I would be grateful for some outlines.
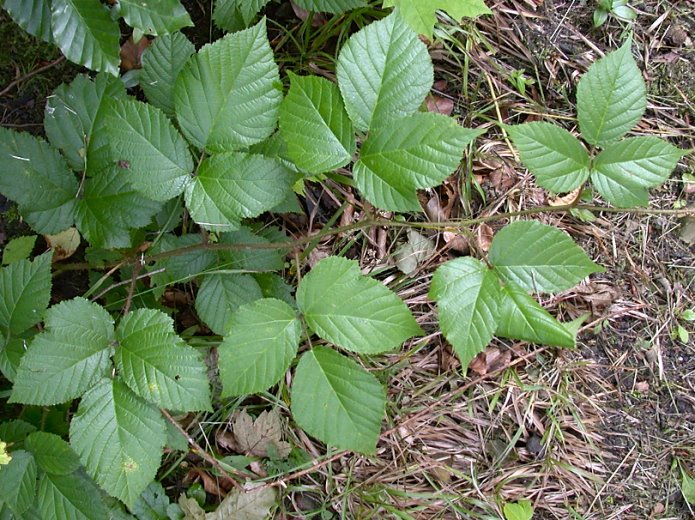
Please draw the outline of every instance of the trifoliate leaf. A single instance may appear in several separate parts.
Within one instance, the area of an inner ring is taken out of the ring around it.
[[[18,518],[30,508],[34,500],[36,487],[37,465],[35,460],[31,453],[23,450],[16,450],[11,453],[11,459],[8,464],[0,465],[0,496],[5,505],[6,504]]]
[[[78,189],[78,182],[61,155],[46,142],[27,133],[16,132],[0,127],[0,160],[3,166],[3,173],[0,177],[0,193],[18,204],[20,212],[29,225],[38,233],[56,233],[71,226],[74,218],[76,194]]]
[[[180,31],[175,33],[157,37],[141,56],[142,65],[139,84],[151,104],[161,109],[170,117],[174,115],[174,89],[177,77],[186,62],[195,52],[195,47]]]
[[[257,282],[250,274],[214,274],[204,277],[196,296],[195,306],[199,316],[214,333],[222,335],[227,333],[230,319],[235,310],[240,306],[262,298],[263,294]]]
[[[333,170],[346,165],[352,158],[355,148],[355,139],[351,122],[346,112],[337,86],[326,79],[318,77],[300,77],[290,72],[290,89],[281,106],[279,123],[282,136],[287,143],[289,156],[298,167],[315,174]]]
[[[346,349],[361,353],[373,354],[395,349],[412,336],[419,335],[422,331],[403,301],[379,281],[362,275],[357,262],[339,257],[328,257],[317,264],[301,281],[297,293],[297,303],[305,318],[307,325],[320,337]]]
[[[7,336],[20,334],[42,320],[43,314],[49,303],[52,284],[51,277],[51,253],[45,253],[32,261],[22,260],[0,269],[0,330]]]
[[[568,234],[552,226],[545,225],[535,221],[518,221],[503,227],[494,237],[487,257],[503,280],[513,282],[527,291],[539,293],[555,293],[571,288],[591,273],[600,272],[604,269],[592,262],[581,248],[577,246]]]
[[[292,416],[299,426],[311,435],[334,447],[370,454],[374,453],[385,411],[386,397],[384,389],[377,379],[354,361],[326,347],[316,347],[302,355],[296,369],[291,390],[291,404]]]
[[[193,25],[190,16],[179,0],[159,0],[155,2],[138,0],[119,0],[118,4],[120,13],[128,25],[139,30],[148,35],[161,35],[174,32],[184,27]]]
[[[464,257],[447,262],[437,269],[432,280],[429,296],[437,301],[437,305],[440,327],[446,338],[451,343],[459,358],[464,372],[471,360],[489,344],[497,327],[501,297],[500,283],[495,273],[479,260],[469,257]]]
[[[419,39],[416,33],[395,13],[384,19],[370,24],[352,36],[342,48],[339,55],[336,70],[339,86],[347,112],[355,125],[361,132],[377,126],[393,128],[392,121],[417,112],[433,84],[433,66],[426,47]]]
[[[491,14],[490,10],[482,0],[384,0],[383,8],[398,6],[400,14],[415,32],[425,35],[431,41],[433,32],[433,27],[436,21],[436,10],[446,11],[456,22],[465,17],[472,18],[485,14]]]
[[[200,166],[194,179],[187,187],[185,193],[186,206],[194,220],[203,227],[215,231],[228,231],[239,228],[241,219],[255,217],[268,210],[284,200],[289,193],[295,177],[277,161],[253,154],[234,152],[214,155],[204,160]]]
[[[620,138],[637,124],[644,114],[646,107],[646,85],[632,55],[632,37],[628,37],[625,43],[617,50],[610,53],[593,64],[579,82],[577,89],[577,113],[580,130],[583,138],[592,145],[603,146]]]
[[[123,380],[134,392],[144,399],[160,407],[184,411],[208,410],[211,406],[209,385],[206,366],[198,352],[188,345],[175,333],[173,320],[163,312],[152,309],[138,309],[124,316],[115,332],[119,343],[115,353],[114,359]]]
[[[578,187],[589,177],[590,157],[581,142],[570,133],[559,126],[543,122],[535,122],[505,127],[518,151],[522,162],[536,178],[539,185],[555,193],[563,193],[571,191]]]
[[[282,95],[278,67],[274,61],[273,53],[267,38],[265,19],[247,30],[230,34],[203,48],[187,62],[177,78],[174,95],[176,116],[184,135],[198,148],[216,152],[237,150],[261,141],[270,135],[275,129]]]
[[[70,444],[78,454],[87,471],[105,491],[129,505],[133,504],[154,477],[161,461],[162,449],[166,441],[166,429],[160,410],[137,397],[121,380],[104,379],[85,394],[70,425]]]
[[[537,344],[571,348],[575,347],[575,335],[559,322],[544,309],[523,289],[512,282],[507,282],[502,289],[502,299],[499,310],[499,319],[495,334],[507,338],[526,341]]]
[[[82,395],[98,380],[107,375],[111,365],[109,344],[114,338],[113,321],[108,313],[101,307],[82,298],[74,298],[52,307],[47,313],[45,322],[46,330],[35,337],[23,358],[17,373],[11,401],[39,405],[53,405],[74,399]]]
[[[395,121],[387,127],[380,127],[370,133],[361,148],[359,161],[354,165],[353,174],[356,185],[368,200],[380,209],[396,211],[420,211],[421,207],[415,190],[433,187],[441,183],[459,167],[465,146],[479,135],[481,131],[462,128],[454,119],[442,115],[430,113],[420,113]]]
[[[218,350],[220,375],[223,386],[223,396],[251,394],[264,391],[279,381],[289,367],[297,352],[302,330],[295,310],[285,303],[274,299],[262,299],[243,306],[233,313],[228,324],[228,332]]]
[[[95,484],[89,479],[79,473],[67,474],[54,474],[47,472],[41,477],[38,489],[37,504],[43,518],[55,518],[58,514],[61,518],[93,520],[104,518],[109,518],[101,493]]]
[[[93,70],[107,72],[117,76],[120,62],[119,28],[117,22],[111,18],[109,11],[102,3],[89,0],[51,0],[53,41],[69,60]]]
[[[25,446],[26,450],[32,453],[38,465],[44,471],[56,475],[67,475],[76,471],[80,465],[80,461],[78,457],[71,448],[68,443],[55,434],[37,431],[30,434],[25,441]]]
[[[592,181],[599,193],[608,201],[620,207],[628,207],[648,204],[648,188],[658,186],[665,182],[679,161],[688,152],[678,148],[659,138],[648,136],[625,139],[608,145],[595,159],[592,174]]]

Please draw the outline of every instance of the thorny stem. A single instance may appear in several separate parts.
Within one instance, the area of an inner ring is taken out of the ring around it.
[[[671,209],[631,208],[621,208],[571,204],[556,206],[544,206],[468,219],[453,220],[442,222],[402,222],[384,219],[367,219],[343,226],[332,228],[325,228],[314,234],[305,236],[286,242],[259,244],[233,244],[203,243],[145,256],[139,251],[129,259],[122,260],[118,265],[146,264],[160,260],[193,252],[206,250],[211,251],[227,251],[252,249],[292,249],[296,247],[319,241],[323,238],[372,227],[411,228],[441,230],[454,230],[485,223],[518,217],[542,214],[563,213],[573,209],[586,210],[593,212],[624,213],[646,215],[659,215],[680,217],[689,216],[695,216],[695,208]],[[59,266],[53,274],[57,274],[65,271],[86,270],[94,267],[86,263],[75,263]],[[118,264],[114,263],[104,265],[108,268]]]

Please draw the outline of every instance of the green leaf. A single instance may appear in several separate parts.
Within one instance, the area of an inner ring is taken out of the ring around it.
[[[71,448],[68,443],[55,434],[38,431],[32,433],[26,438],[25,445],[27,450],[32,453],[38,465],[44,471],[56,475],[67,475],[77,470],[80,466],[80,462],[78,457]]]
[[[207,269],[217,260],[217,255],[212,251],[201,249],[177,255],[157,261],[152,269],[157,270],[164,269],[164,272],[158,273],[152,276],[152,282],[161,289],[168,284],[181,282],[193,278]],[[190,247],[202,244],[202,235],[190,233],[182,236],[163,235],[160,241],[151,251],[155,254],[170,251],[181,248]]]
[[[296,308],[296,302],[292,296],[294,289],[280,276],[274,273],[258,273],[253,275],[260,288],[262,293],[262,297],[267,298],[272,298],[280,300],[291,306]]]
[[[385,411],[386,395],[384,389],[377,379],[354,361],[328,348],[316,347],[302,356],[297,366],[291,389],[291,409],[293,418],[306,432],[328,444],[344,449],[369,454],[374,453]]]
[[[5,504],[19,517],[28,510],[34,501],[36,484],[37,470],[37,465],[33,456],[29,453],[23,450],[16,450],[11,453],[12,459],[8,464],[0,465],[0,496]]]
[[[28,435],[36,430],[36,427],[29,423],[18,419],[16,419],[11,421],[0,423],[0,437],[4,442],[11,443],[14,449],[23,446],[23,442]]]
[[[158,482],[154,481],[147,487],[132,507],[131,510],[138,520],[166,520],[169,518],[167,514],[167,508],[171,506],[170,501],[162,485]]]
[[[0,193],[18,204],[20,212],[29,225],[38,233],[47,234],[57,233],[71,226],[74,218],[75,198],[78,188],[77,181],[60,154],[46,142],[27,133],[14,132],[0,127],[0,159],[3,165],[3,173],[0,177]]]
[[[69,84],[59,85],[47,99],[44,117],[44,126],[49,142],[62,151],[69,165],[73,170],[81,172],[87,170],[88,148],[96,125],[109,101],[115,99],[124,99],[126,94],[123,82],[110,74],[100,73],[93,79],[86,75],[79,75]]]
[[[142,64],[139,84],[150,103],[164,111],[170,117],[174,115],[174,87],[179,74],[187,60],[195,53],[195,47],[181,32],[161,36],[153,40],[152,44],[144,51],[141,58]]]
[[[43,313],[48,306],[52,284],[51,277],[51,263],[52,253],[49,252],[37,257],[33,261],[23,260],[10,265],[0,270],[0,329],[6,336],[20,334],[41,321]]]
[[[290,89],[280,108],[280,130],[288,146],[288,154],[298,167],[315,174],[333,170],[349,163],[355,150],[355,139],[351,122],[346,112],[337,86],[324,78],[316,77],[300,77],[290,72]]]
[[[520,154],[521,161],[534,175],[539,185],[555,193],[560,193],[572,191],[586,181],[590,173],[590,158],[586,150],[579,140],[566,130],[556,125],[543,122],[534,122],[518,125],[505,127]]]
[[[592,145],[603,146],[620,138],[637,124],[644,114],[646,107],[646,89],[644,81],[631,52],[632,39],[630,36],[619,49],[610,53],[593,64],[579,82],[577,90],[577,107],[579,126],[583,138]]]
[[[341,14],[347,11],[358,8],[367,6],[364,0],[294,0],[294,3],[301,8],[313,12],[328,12],[334,14]]]
[[[227,333],[229,320],[236,309],[240,306],[259,299],[263,297],[260,287],[252,276],[245,274],[213,274],[204,278],[196,296],[195,307],[199,316],[210,328],[216,334],[223,335]]]
[[[498,276],[479,260],[469,257],[465,257],[450,261],[440,266],[434,274],[428,295],[437,301],[437,305],[440,327],[445,336],[454,348],[460,360],[464,373],[470,361],[488,345],[494,335],[499,317],[499,306],[501,298],[501,292]]]
[[[34,248],[37,237],[36,235],[27,235],[14,238],[7,243],[4,248],[2,254],[2,264],[7,265],[29,258]]]
[[[51,5],[50,1],[44,0],[4,0],[2,6],[19,26],[30,34],[39,38],[47,42],[52,42],[51,23]]]
[[[373,131],[362,145],[360,159],[353,168],[353,177],[358,188],[371,203],[384,210],[403,211],[419,211],[422,210],[415,190],[433,187],[441,183],[456,170],[460,163],[464,148],[482,132],[463,128],[453,119],[439,114],[420,113],[399,120]]]
[[[69,60],[93,70],[107,72],[113,75],[118,75],[118,69],[120,62],[120,33],[118,25],[111,17],[109,11],[99,2],[92,0],[51,0],[52,22],[53,39],[55,43]]]
[[[115,332],[120,345],[116,349],[114,359],[122,379],[136,394],[160,407],[184,411],[210,410],[211,406],[206,366],[198,352],[187,344],[175,333],[173,320],[161,311],[150,309],[138,309],[124,316]]]
[[[224,341],[218,348],[220,376],[223,386],[222,397],[257,393],[264,391],[279,381],[289,367],[297,352],[302,329],[295,310],[285,303],[274,299],[263,299],[242,306],[232,315]]]
[[[104,379],[85,394],[70,425],[70,444],[78,454],[87,471],[106,492],[131,506],[153,479],[160,464],[162,449],[166,441],[166,430],[164,421],[158,409],[142,400],[130,391],[124,383],[119,380]]]
[[[186,205],[194,221],[203,227],[215,231],[227,231],[238,228],[242,219],[255,217],[272,208],[286,198],[294,179],[285,168],[276,161],[257,155],[236,152],[213,155],[202,162],[192,183],[187,186],[185,193]]]
[[[384,0],[383,7],[397,7],[402,18],[418,33],[424,35],[431,40],[433,35],[433,27],[436,21],[436,10],[446,11],[456,22],[465,17],[472,18],[485,14],[491,14],[490,10],[482,0]]]
[[[502,289],[503,296],[499,312],[500,317],[495,334],[499,336],[545,345],[571,348],[575,347],[575,337],[563,324],[559,322],[544,309],[522,288],[511,282],[507,282]]]
[[[131,0],[119,0],[120,13],[129,26],[141,30],[144,34],[153,35],[161,35],[174,32],[184,27],[193,26],[191,19],[186,10],[179,0],[157,0],[153,1]]]
[[[253,271],[273,271],[282,269],[284,265],[284,258],[288,248],[280,248],[274,249],[267,247],[273,243],[282,243],[287,242],[287,237],[272,240],[264,236],[260,236],[247,227],[242,227],[238,230],[221,234],[219,238],[219,244],[232,244],[237,245],[238,249],[219,252],[226,268]],[[242,249],[241,245],[249,245]]]
[[[659,138],[648,136],[625,139],[616,143],[609,144],[595,159],[592,180],[599,193],[608,201],[620,207],[630,207],[636,205],[646,205],[648,201],[647,188],[658,186],[666,181],[679,161],[687,152],[680,149]]]
[[[681,485],[681,492],[683,496],[687,503],[691,505],[695,505],[695,479],[691,478],[682,467],[680,467],[682,476]]]
[[[52,405],[72,400],[82,395],[97,381],[108,374],[111,365],[109,344],[114,338],[113,320],[103,308],[82,298],[74,298],[52,307],[47,313],[45,322],[46,330],[35,337],[23,358],[17,373],[11,401],[39,405]]]
[[[143,227],[150,223],[152,217],[160,210],[161,204],[146,198],[139,194],[127,181],[114,166],[92,178],[86,179],[83,198],[78,202],[75,224],[79,231],[90,243],[94,247],[100,247],[108,249],[129,247],[131,242],[130,235],[130,229]]]
[[[274,131],[282,98],[278,68],[273,59],[273,53],[267,38],[265,19],[247,30],[230,34],[203,48],[187,62],[177,79],[174,94],[176,116],[184,135],[199,148],[217,152],[237,150],[263,140]]]
[[[112,102],[104,117],[107,130],[107,135],[122,176],[137,190],[145,196],[155,201],[165,201],[181,194],[191,179],[191,174],[194,168],[193,161],[186,142],[162,111],[153,106],[134,100]]]
[[[408,339],[422,332],[405,303],[379,281],[362,275],[357,262],[338,257],[328,257],[317,264],[301,281],[297,293],[297,303],[305,318],[307,325],[320,337],[346,349],[361,353],[374,354],[395,349]]]
[[[216,0],[213,12],[213,20],[218,27],[223,30],[228,32],[232,32],[247,28],[253,22],[257,15],[270,0]]]
[[[534,510],[531,501],[527,499],[521,499],[514,503],[506,503],[503,510],[505,516],[505,520],[532,520]]]
[[[37,503],[43,518],[56,518],[82,520],[95,520],[110,518],[98,488],[92,481],[78,473],[72,474],[57,474],[45,473],[39,483]]]
[[[353,35],[342,48],[339,55],[336,70],[339,86],[347,111],[355,126],[363,132],[374,126],[393,128],[393,121],[416,112],[433,85],[433,66],[426,47],[419,39],[416,33],[395,13],[383,19],[370,24]]]
[[[604,269],[592,262],[581,248],[577,246],[568,234],[552,226],[545,225],[535,221],[517,221],[502,228],[494,237],[487,257],[504,281],[513,282],[528,291],[539,293],[555,293],[571,288],[591,273],[600,272]]]

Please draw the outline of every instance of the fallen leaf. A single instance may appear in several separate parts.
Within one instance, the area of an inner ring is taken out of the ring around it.
[[[637,392],[644,393],[648,392],[650,387],[649,383],[646,381],[640,381],[635,384],[635,389]]]
[[[443,239],[450,249],[458,252],[463,254],[468,253],[470,248],[468,240],[466,237],[458,233],[448,231],[444,231],[442,234]]]
[[[80,243],[80,235],[77,229],[72,227],[55,235],[43,235],[49,248],[53,249],[53,254],[52,261],[55,262],[71,257],[79,247]]]
[[[498,370],[508,365],[511,361],[511,350],[506,350],[502,351],[496,347],[488,347],[485,351],[480,353],[473,359],[468,368],[480,376],[484,376],[488,373]]]
[[[264,520],[270,517],[270,510],[276,503],[276,493],[275,489],[261,484],[254,487],[250,485],[246,486],[243,490],[233,489],[225,498],[216,511],[205,515],[205,520]]]
[[[440,96],[435,94],[431,94],[427,96],[426,101],[427,110],[430,112],[441,114],[448,116],[450,116],[453,112],[455,104],[451,98]]]
[[[681,220],[681,226],[679,230],[679,235],[680,239],[687,243],[691,245],[695,244],[695,217],[691,216],[688,216]]]
[[[420,264],[429,258],[436,251],[435,244],[433,241],[414,230],[408,228],[407,233],[408,241],[399,248],[395,253],[396,266],[405,274],[409,274],[416,270]]]
[[[184,520],[206,520],[206,513],[201,507],[195,499],[186,496],[182,494],[179,498],[178,503],[181,509],[184,514]]]
[[[212,477],[205,471],[198,468],[191,470],[201,479],[203,483],[203,487],[206,493],[220,497],[224,497],[226,494],[226,490],[222,489],[218,484],[216,480]]]
[[[494,232],[492,228],[488,225],[483,223],[478,226],[476,233],[478,240],[478,246],[481,250],[485,252],[489,251],[493,238]]]
[[[241,452],[247,455],[277,459],[285,459],[291,451],[291,445],[281,440],[282,436],[282,423],[279,415],[275,410],[262,412],[255,420],[243,409],[235,418],[232,428],[237,443]]]
[[[695,479],[691,478],[681,466],[682,479],[681,486],[681,491],[683,496],[687,502],[691,505],[695,505]]]
[[[145,37],[140,38],[137,43],[134,42],[132,35],[121,45],[120,53],[121,61],[121,68],[123,71],[127,71],[141,68],[141,57],[144,51],[150,44],[150,40]]]
[[[583,189],[582,185],[574,190],[562,196],[557,196],[548,200],[548,204],[551,206],[567,206],[575,204],[579,199],[581,195]]]

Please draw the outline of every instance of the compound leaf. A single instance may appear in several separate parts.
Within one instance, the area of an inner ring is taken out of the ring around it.
[[[228,231],[239,228],[241,219],[255,217],[268,210],[284,200],[291,188],[294,178],[286,168],[276,161],[259,155],[236,152],[213,155],[202,162],[192,183],[187,186],[185,193],[186,205],[194,221],[206,228],[215,231]]]
[[[151,104],[161,109],[170,117],[174,115],[174,88],[179,74],[185,63],[195,52],[195,47],[181,31],[156,38],[144,52],[141,59],[142,65],[139,84]]]
[[[590,169],[590,158],[586,150],[579,140],[566,130],[556,125],[544,122],[535,122],[505,127],[518,151],[522,162],[534,175],[539,185],[555,193],[569,192],[581,185],[589,177]]]
[[[538,344],[570,348],[575,347],[575,338],[568,328],[559,322],[544,309],[523,289],[512,282],[507,282],[502,289],[502,300],[499,312],[500,317],[495,334],[507,338],[526,341]]]
[[[619,49],[610,53],[593,64],[579,82],[577,90],[577,111],[580,130],[583,138],[592,145],[603,146],[620,138],[637,124],[644,114],[646,107],[646,86],[632,54],[632,40],[630,36]]]
[[[347,111],[355,126],[363,132],[374,126],[390,127],[393,121],[416,112],[433,85],[433,66],[426,47],[413,30],[395,13],[381,20],[370,24],[353,35],[342,48],[339,55],[336,70],[339,86]]]
[[[51,0],[53,40],[67,58],[72,61],[93,70],[107,72],[113,75],[118,75],[118,69],[120,62],[120,32],[117,22],[112,19],[107,8],[100,3],[93,0]]]
[[[316,347],[302,355],[296,369],[291,390],[291,406],[292,416],[302,429],[326,443],[336,447],[368,454],[374,453],[379,435],[381,422],[385,413],[386,395],[384,389],[377,379],[354,361],[326,347]]]
[[[6,10],[14,21],[23,29],[29,33],[47,42],[52,42],[51,23],[51,5],[50,1],[44,0],[4,0],[2,7]]]
[[[85,392],[99,379],[106,376],[111,365],[109,343],[114,337],[113,320],[103,308],[82,298],[74,298],[52,307],[47,313],[45,322],[46,330],[35,337],[23,358],[17,373],[11,400],[27,404],[44,405],[52,405],[68,401],[80,396]]]
[[[577,246],[568,234],[552,226],[545,225],[535,221],[518,221],[504,227],[494,237],[487,257],[504,281],[516,283],[525,290],[540,293],[556,293],[572,287],[589,274],[603,271],[601,267],[592,262],[581,248]]]
[[[396,211],[421,211],[416,190],[437,186],[454,172],[460,163],[464,147],[479,135],[482,131],[466,129],[457,124],[454,119],[438,114],[420,113],[392,122],[390,126],[381,127],[373,131],[362,145],[360,159],[353,168],[353,175],[356,185],[370,202],[381,209]]]
[[[131,99],[112,102],[105,114],[105,122],[110,145],[121,174],[137,190],[145,196],[155,201],[165,201],[181,194],[190,180],[193,169],[193,161],[186,142],[161,110],[148,104]]]
[[[120,380],[104,379],[85,394],[70,425],[70,444],[78,454],[88,473],[105,491],[129,505],[133,504],[154,477],[161,461],[161,453],[167,437],[165,423],[158,409],[140,399]]]
[[[220,378],[223,385],[223,396],[251,394],[264,391],[278,382],[289,367],[297,352],[302,328],[295,311],[287,304],[277,299],[263,299],[242,306],[232,314],[226,337],[218,350],[219,358]]]
[[[217,152],[236,150],[261,141],[274,131],[282,98],[278,68],[273,59],[273,53],[267,38],[265,19],[249,29],[228,35],[212,44],[204,46],[197,54],[188,61],[177,78],[174,94],[176,115],[184,135],[199,148]]]
[[[645,205],[648,201],[647,188],[658,186],[666,181],[681,157],[687,153],[659,138],[647,136],[626,139],[609,145],[595,158],[592,180],[600,194],[608,201],[620,207],[628,207],[636,205]]]
[[[145,34],[152,35],[161,35],[174,32],[184,27],[192,26],[193,22],[186,10],[179,0],[158,0],[154,1],[130,0],[118,0],[120,12],[127,24],[131,27],[139,29]]]
[[[333,170],[349,163],[355,150],[355,139],[351,122],[346,112],[337,86],[324,78],[316,77],[301,77],[289,72],[290,82],[289,91],[280,108],[279,124],[282,135],[287,143],[289,156],[298,167],[315,174]]]
[[[436,21],[436,10],[444,10],[453,18],[458,21],[465,17],[473,18],[485,14],[491,14],[490,10],[482,0],[384,0],[383,7],[398,7],[401,16],[417,33],[425,35],[431,41],[433,34],[433,27]]]
[[[49,302],[52,284],[51,275],[51,253],[45,253],[32,261],[24,260],[16,262],[0,270],[0,329],[6,336],[20,334],[41,321]]]
[[[62,151],[70,166],[75,171],[82,172],[87,169],[88,151],[95,125],[110,100],[125,98],[126,94],[124,83],[118,78],[106,73],[99,73],[93,79],[83,74],[79,75],[69,84],[61,84],[47,99],[44,117],[44,126],[49,142]]]
[[[15,513],[16,517],[21,517],[31,506],[34,501],[36,487],[37,465],[35,460],[31,453],[23,450],[16,450],[11,453],[11,459],[9,463],[0,465],[0,496],[5,504]]]
[[[434,274],[428,295],[437,301],[437,305],[440,328],[457,353],[464,372],[471,360],[489,344],[496,330],[499,316],[499,303],[501,299],[500,283],[495,273],[479,260],[469,257],[464,257],[447,262],[439,267]]]
[[[104,502],[97,486],[89,479],[78,473],[69,474],[54,474],[47,472],[41,477],[38,489],[37,506],[43,518],[56,518],[82,520],[93,520],[109,518]]]
[[[78,183],[62,156],[46,142],[27,133],[22,133],[0,128],[0,159],[3,165],[3,173],[0,177],[0,192],[18,204],[20,212],[29,225],[37,232],[48,234],[60,232],[72,225],[75,209],[75,198],[78,188]]]
[[[30,434],[25,441],[25,446],[28,451],[32,453],[38,465],[44,471],[56,475],[67,475],[77,470],[80,466],[80,461],[78,457],[67,443],[57,435],[45,432],[38,431]]]
[[[251,275],[245,274],[212,274],[203,279],[196,296],[195,307],[199,316],[214,333],[221,335],[227,334],[229,320],[236,309],[240,306],[262,298],[263,294],[259,285]]]
[[[213,12],[213,20],[218,27],[225,31],[230,32],[238,31],[246,28],[252,23],[256,16],[270,0],[216,0]]]
[[[297,293],[297,303],[305,318],[307,325],[320,337],[346,349],[361,353],[373,354],[395,349],[410,337],[421,334],[422,331],[403,301],[379,281],[362,275],[357,262],[339,257],[329,257],[319,262],[301,281]]]
[[[210,394],[206,367],[198,352],[188,345],[175,333],[173,320],[161,311],[150,309],[138,309],[124,316],[115,332],[120,345],[116,349],[114,359],[123,380],[134,392],[144,399],[160,407],[184,411],[210,410]]]
[[[161,204],[144,197],[131,186],[115,166],[102,171],[94,177],[86,179],[83,197],[78,203],[75,220],[75,224],[79,231],[90,243],[94,247],[100,247],[108,249],[130,247],[130,229],[142,227],[148,224],[153,216],[160,210]]]
[[[350,10],[366,6],[367,5],[364,0],[294,0],[294,3],[301,8],[313,12],[326,12],[334,14],[341,14]]]

